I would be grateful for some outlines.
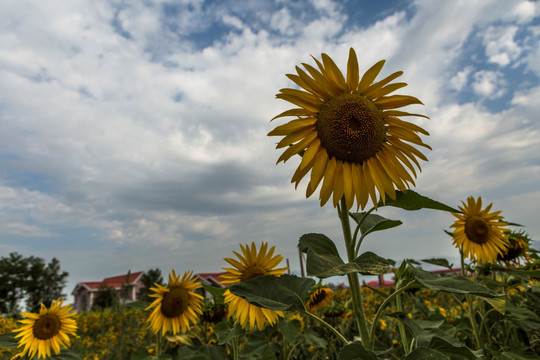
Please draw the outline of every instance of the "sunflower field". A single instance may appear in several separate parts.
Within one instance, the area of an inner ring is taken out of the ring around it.
[[[307,278],[287,274],[288,267],[280,267],[284,257],[266,242],[242,244],[232,257],[224,257],[223,288],[204,286],[193,277],[193,270],[178,275],[174,270],[169,274],[168,283],[150,288],[152,301],[119,305],[101,312],[75,313],[60,298],[48,307],[42,304],[39,313],[20,313],[20,319],[0,317],[0,355],[6,359],[203,359],[262,360],[324,359],[354,360],[401,359],[411,360],[434,359],[540,359],[540,259],[530,237],[519,224],[508,221],[481,197],[470,196],[456,208],[424,196],[410,189],[421,169],[420,162],[429,160],[418,148],[431,149],[420,137],[430,135],[423,128],[402,118],[428,118],[424,115],[402,111],[404,106],[424,104],[413,96],[392,93],[408,84],[392,81],[403,74],[399,71],[375,81],[386,61],[381,60],[361,75],[355,50],[350,48],[345,76],[328,55],[322,54],[320,60],[313,57],[316,67],[306,63],[287,76],[296,86],[279,90],[276,97],[295,106],[272,118],[294,117],[289,122],[277,126],[267,135],[281,137],[276,148],[284,149],[277,163],[297,159],[299,164],[290,181],[297,186],[302,179],[307,178],[306,198],[319,193],[320,204],[336,207],[346,253],[343,258],[332,239],[323,234],[310,233],[299,236],[298,249],[305,255]],[[446,231],[460,256],[458,268],[441,258],[394,261],[360,249],[363,241],[381,231],[399,226],[403,222],[383,217],[385,206],[407,211],[438,211],[448,213],[455,220]],[[380,276],[389,273],[393,274],[394,286],[374,288],[360,283],[360,276]],[[323,282],[336,275],[346,279],[347,287],[331,288]],[[428,271],[421,266],[439,267],[440,272]]]

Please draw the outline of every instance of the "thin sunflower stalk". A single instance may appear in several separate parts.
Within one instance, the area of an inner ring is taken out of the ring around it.
[[[321,60],[314,58],[317,68],[306,63],[302,64],[304,68],[296,67],[297,74],[286,74],[300,89],[281,89],[276,97],[287,101],[296,106],[277,115],[272,120],[284,117],[296,117],[287,123],[276,127],[267,135],[284,137],[277,144],[277,149],[286,148],[276,162],[285,162],[298,153],[303,153],[300,163],[290,181],[297,186],[304,177],[310,178],[306,188],[306,197],[310,197],[320,186],[319,197],[321,207],[330,201],[338,210],[349,261],[355,260],[361,238],[356,247],[351,232],[348,212],[356,202],[357,209],[364,209],[369,202],[377,209],[379,197],[384,205],[387,197],[396,200],[396,190],[405,191],[415,185],[414,179],[421,170],[419,160],[428,160],[416,147],[432,148],[423,142],[419,135],[430,135],[421,127],[400,118],[405,117],[427,117],[423,115],[397,110],[405,106],[416,104],[422,105],[421,101],[412,96],[392,93],[408,84],[401,82],[391,83],[403,73],[398,71],[379,81],[375,81],[385,63],[382,59],[360,76],[358,61],[355,51],[350,48],[346,77],[327,54],[321,54]],[[360,286],[357,274],[348,274],[353,301],[354,313],[358,324],[360,335],[365,346],[372,348],[360,290]]]

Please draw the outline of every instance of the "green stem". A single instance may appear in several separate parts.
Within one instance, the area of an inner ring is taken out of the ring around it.
[[[239,340],[238,336],[236,336],[232,338],[233,356],[233,360],[238,360],[239,358]]]
[[[382,302],[377,311],[374,318],[370,333],[370,339],[373,340],[375,334],[375,330],[377,322],[382,313],[382,310],[395,298],[400,294],[405,291],[413,287],[413,285],[415,281],[413,280],[403,287],[399,289],[398,289],[393,293],[391,294]],[[397,309],[401,311],[403,309]]]
[[[411,347],[409,347],[409,342],[404,324],[400,321],[399,320],[398,325],[399,331],[403,346],[406,357],[410,352],[411,351]],[[396,297],[396,305],[397,309],[399,312],[403,312],[403,305],[401,299],[402,294],[398,294]]]
[[[361,235],[360,239],[358,241],[355,245],[357,233],[360,228],[361,225],[368,215],[376,209],[373,206],[370,210],[365,213],[358,223],[356,230],[355,228],[355,233],[353,239],[353,246],[355,246],[355,251],[354,250],[355,257],[355,259],[358,255],[360,248],[362,242],[364,238],[364,235]]]
[[[364,311],[363,303],[358,275],[355,273],[347,274],[350,289],[352,297],[353,312],[355,316],[359,330],[361,340],[364,346],[368,349],[372,349],[372,344],[369,335],[368,326]],[[338,207],[338,214],[341,221],[342,229],[344,236],[345,245],[349,262],[353,261],[355,257],[355,251],[351,233],[348,210],[345,198],[342,198]]]
[[[477,349],[481,349],[482,348],[477,325],[473,310],[472,298],[470,294],[466,294],[467,303],[468,303],[467,309],[470,321],[474,336]],[[462,270],[462,275],[467,278],[467,272],[465,268],[465,263],[463,250],[460,246],[459,252],[460,251],[461,264]]]
[[[161,354],[161,347],[162,337],[161,332],[160,330],[157,334],[157,358],[158,360]]]
[[[349,341],[338,331],[331,325],[325,321],[321,318],[309,312],[305,311],[305,314],[317,321],[318,321],[326,327],[336,335],[345,345],[349,345]]]

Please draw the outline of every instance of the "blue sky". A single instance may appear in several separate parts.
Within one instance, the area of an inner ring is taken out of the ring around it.
[[[299,160],[276,166],[275,139],[265,136],[275,125],[268,121],[289,106],[274,97],[280,88],[293,86],[284,74],[294,72],[294,66],[327,52],[343,70],[350,46],[356,49],[362,71],[381,59],[387,60],[382,76],[403,69],[404,92],[420,98],[426,106],[414,108],[432,118],[415,120],[432,134],[424,140],[433,147],[414,190],[455,207],[471,195],[492,203],[508,220],[522,224],[536,240],[539,234],[538,207],[540,200],[540,3],[531,1],[332,1],[328,0],[266,1],[69,1],[54,5],[36,0],[0,2],[0,256],[14,252],[46,258],[57,257],[70,276],[66,292],[70,293],[77,282],[158,267],[166,274],[169,270],[204,272],[219,271],[239,243],[269,241],[298,270],[297,240],[303,233],[324,232],[341,246],[339,224],[333,207],[320,207],[316,198],[304,199],[305,182],[295,191],[289,180]],[[457,251],[443,232],[454,222],[451,214],[436,212],[406,212],[384,207],[378,214],[405,222],[402,226],[367,238],[363,249],[391,259],[441,257],[456,260]]]

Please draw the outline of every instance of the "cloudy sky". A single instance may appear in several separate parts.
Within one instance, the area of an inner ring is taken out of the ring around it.
[[[344,70],[350,46],[358,52],[361,72],[382,58],[387,60],[381,76],[403,69],[403,80],[410,85],[401,92],[416,96],[426,104],[420,110],[432,119],[413,120],[432,134],[423,140],[432,146],[414,190],[454,207],[471,195],[493,203],[507,220],[519,223],[537,240],[540,233],[539,211],[540,197],[540,2],[507,0],[457,1],[339,1],[323,0],[223,1],[193,0],[173,1],[4,0],[0,4],[0,257],[13,252],[50,259],[56,256],[69,274],[68,294],[78,282],[158,267],[165,273],[192,269],[196,272],[218,272],[239,243],[269,241],[298,270],[297,240],[303,233],[323,232],[341,244],[340,227],[334,207],[320,207],[316,196],[305,200],[305,180],[296,191],[289,181],[300,159],[274,165],[281,152],[275,149],[276,139],[265,136],[276,125],[268,120],[291,106],[274,96],[280,88],[293,86],[285,76],[302,62],[313,64],[311,57],[326,52]],[[445,257],[457,262],[457,251],[444,231],[454,222],[451,214],[433,211],[410,212],[384,207],[377,214],[405,221],[401,227],[375,234],[364,242],[364,249],[395,260],[407,258]]]

